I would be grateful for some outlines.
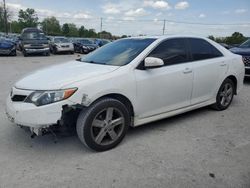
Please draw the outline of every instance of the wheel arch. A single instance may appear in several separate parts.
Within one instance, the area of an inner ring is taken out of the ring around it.
[[[228,76],[226,79],[229,79],[233,81],[235,87],[234,88],[234,94],[237,95],[237,78],[233,75]]]
[[[124,104],[127,108],[131,116],[134,117],[134,108],[131,101],[125,96],[121,94],[117,93],[109,93],[111,94],[107,94],[97,98],[96,100],[91,103],[93,103],[97,101],[102,99],[103,98],[112,98],[118,100]]]

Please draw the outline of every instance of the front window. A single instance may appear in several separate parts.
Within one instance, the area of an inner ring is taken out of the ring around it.
[[[46,40],[47,39],[45,35],[43,34],[45,33],[37,32],[26,32],[25,34],[24,32],[22,37],[23,39],[34,40]]]
[[[54,41],[56,43],[68,43],[70,41],[66,38],[55,38]]]
[[[246,41],[239,46],[242,48],[250,48],[250,39]]]
[[[171,65],[186,62],[190,61],[189,60],[186,44],[186,40],[184,39],[170,39],[163,42],[159,45],[150,53],[148,57],[154,57],[159,58],[163,60],[165,65]]]
[[[90,40],[79,40],[80,43],[85,44],[94,44],[94,42]]]
[[[108,44],[87,55],[82,57],[81,61],[89,63],[104,64],[106,65],[121,66],[125,65],[129,63],[135,58],[156,39],[123,39]]]

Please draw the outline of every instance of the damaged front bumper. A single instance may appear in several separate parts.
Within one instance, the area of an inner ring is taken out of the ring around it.
[[[11,96],[9,95],[6,102],[6,114],[8,119],[13,123],[19,125],[17,126],[25,127],[29,127],[32,133],[37,134],[35,135],[40,135],[44,132],[43,131],[47,130],[52,126],[59,123],[62,119],[64,111],[63,113],[63,107],[70,106],[74,106],[75,104],[69,100],[66,100],[46,105],[42,106],[37,106],[32,103],[20,102],[13,102]],[[17,92],[22,92],[22,89]]]

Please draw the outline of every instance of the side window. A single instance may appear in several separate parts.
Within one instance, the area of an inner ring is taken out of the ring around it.
[[[218,57],[220,57],[224,55],[217,49],[212,45],[206,41],[202,39],[188,39],[189,41],[191,52],[194,61],[195,60],[202,60]]]
[[[170,39],[163,42],[156,47],[148,56],[149,57],[155,57],[159,58],[163,60],[165,65],[169,65],[181,63],[189,61],[186,44],[186,39],[182,38],[180,39]]]

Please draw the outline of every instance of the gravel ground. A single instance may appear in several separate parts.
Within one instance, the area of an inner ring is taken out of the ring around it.
[[[96,187],[104,188],[117,187],[172,187],[176,188],[180,187],[201,188],[205,187],[250,188],[250,85],[250,81],[246,81],[242,92],[236,97],[228,110],[221,112],[214,111],[208,108],[204,108],[175,117],[148,124],[137,128],[131,128],[123,142],[116,148],[106,152],[98,153],[89,151],[81,144],[76,135],[67,137],[60,136],[57,143],[54,143],[52,135],[48,135],[31,139],[29,133],[11,124],[7,119],[4,112],[6,98],[12,85],[18,79],[29,72],[42,67],[75,59],[77,55],[59,55],[47,57],[22,57],[19,53],[18,57],[0,57],[0,84],[1,88],[0,95],[0,187],[25,187],[62,187],[85,187],[89,188]]]

